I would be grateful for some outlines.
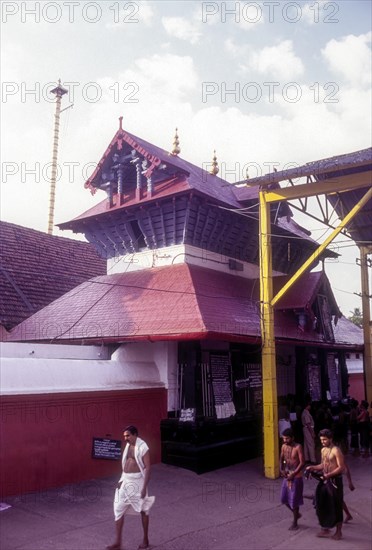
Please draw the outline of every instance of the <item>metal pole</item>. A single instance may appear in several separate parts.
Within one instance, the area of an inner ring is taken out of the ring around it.
[[[260,191],[259,195],[260,207],[260,288],[261,314],[262,361],[263,407],[264,466],[264,473],[267,478],[276,479],[279,475],[279,457],[278,424],[277,395],[275,339],[274,328],[274,309],[272,303],[273,294],[272,275],[271,225],[270,206],[266,201],[266,191]]]
[[[364,369],[366,398],[369,404],[372,402],[372,346],[370,322],[371,318],[370,303],[370,295],[368,273],[368,248],[360,245],[361,280],[362,303],[363,321],[364,347]]]
[[[54,136],[52,156],[52,172],[51,176],[50,197],[49,206],[48,229],[48,234],[53,234],[54,216],[55,195],[56,187],[57,167],[58,151],[59,129],[59,123],[61,108],[61,100],[63,95],[67,93],[67,90],[61,86],[61,80],[58,81],[58,86],[50,92],[56,94],[56,109],[55,113]]]

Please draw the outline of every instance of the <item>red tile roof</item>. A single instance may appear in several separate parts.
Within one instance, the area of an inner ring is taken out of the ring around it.
[[[0,226],[1,245],[0,252],[0,323],[8,330],[84,281],[92,277],[106,273],[106,262],[99,258],[92,245],[87,243],[62,237],[49,235],[45,233],[10,223],[1,221]]]
[[[331,314],[340,316],[340,311],[335,300],[329,281],[326,275],[323,271],[319,271],[305,274],[296,281],[288,292],[277,302],[276,309],[281,310],[301,310],[306,309],[312,305],[317,295],[320,291],[327,296],[331,309]],[[279,291],[289,279],[289,277],[277,277],[273,279],[274,293]]]
[[[250,280],[204,268],[185,264],[176,265],[98,277],[82,284],[22,323],[12,331],[10,339],[16,341],[88,342],[92,343],[153,340],[217,338],[250,342],[260,341],[259,285],[257,280]],[[281,339],[324,344],[323,336],[314,331],[303,333],[298,328],[297,316],[291,311],[277,311],[275,317],[277,338]]]

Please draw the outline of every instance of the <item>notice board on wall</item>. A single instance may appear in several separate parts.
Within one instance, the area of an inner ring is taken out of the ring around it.
[[[217,418],[227,418],[234,415],[236,412],[232,398],[231,381],[231,366],[229,356],[226,354],[210,354],[210,365],[215,407]]]
[[[92,458],[98,459],[115,460],[121,460],[121,441],[117,440],[102,438],[93,438],[92,449]]]

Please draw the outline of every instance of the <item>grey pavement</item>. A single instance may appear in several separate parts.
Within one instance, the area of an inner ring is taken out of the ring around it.
[[[153,466],[149,493],[157,497],[150,516],[150,547],[159,550],[268,550],[292,548],[298,550],[372,550],[371,497],[371,458],[352,457],[347,456],[356,490],[351,492],[345,482],[345,498],[354,519],[343,526],[343,540],[320,539],[315,536],[319,529],[311,498],[316,486],[316,480],[305,480],[305,498],[299,531],[287,531],[291,521],[291,512],[279,502],[281,480],[268,480],[263,475],[262,459],[256,459],[201,475],[168,465],[158,464]],[[117,476],[98,480],[92,480],[43,492],[5,498],[10,507],[0,511],[0,550],[104,550],[114,539],[114,525],[112,508],[113,494],[120,472]],[[141,525],[139,516],[126,516],[122,549],[136,550],[141,540]]]

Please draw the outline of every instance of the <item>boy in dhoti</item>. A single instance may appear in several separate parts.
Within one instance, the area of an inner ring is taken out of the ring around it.
[[[149,530],[149,511],[155,501],[155,497],[149,497],[147,493],[147,488],[150,475],[150,460],[149,447],[142,439],[138,437],[138,429],[134,426],[128,426],[123,433],[124,439],[127,443],[123,453],[122,464],[123,471],[115,493],[114,506],[116,533],[115,543],[107,547],[108,550],[120,550],[122,533],[124,522],[124,515],[127,513],[140,513],[142,522],[143,532],[143,540],[138,549],[145,549],[149,547],[148,528]]]
[[[293,512],[293,521],[289,529],[294,530],[298,530],[298,520],[301,516],[299,509],[300,505],[303,505],[303,484],[302,471],[305,463],[302,446],[294,441],[294,436],[291,428],[286,428],[282,434],[283,444],[281,448],[280,465],[280,474],[284,477],[281,490],[281,503],[286,505]]]
[[[331,538],[339,541],[342,537],[343,509],[343,485],[342,474],[345,470],[345,465],[343,453],[333,442],[333,434],[329,429],[324,429],[319,432],[320,440],[322,445],[321,456],[321,464],[314,466],[308,466],[307,471],[317,471],[322,472],[321,479],[316,489],[315,497],[316,511],[319,521],[322,530],[316,535],[319,537],[326,537],[330,536],[330,529],[336,526],[336,531]]]

